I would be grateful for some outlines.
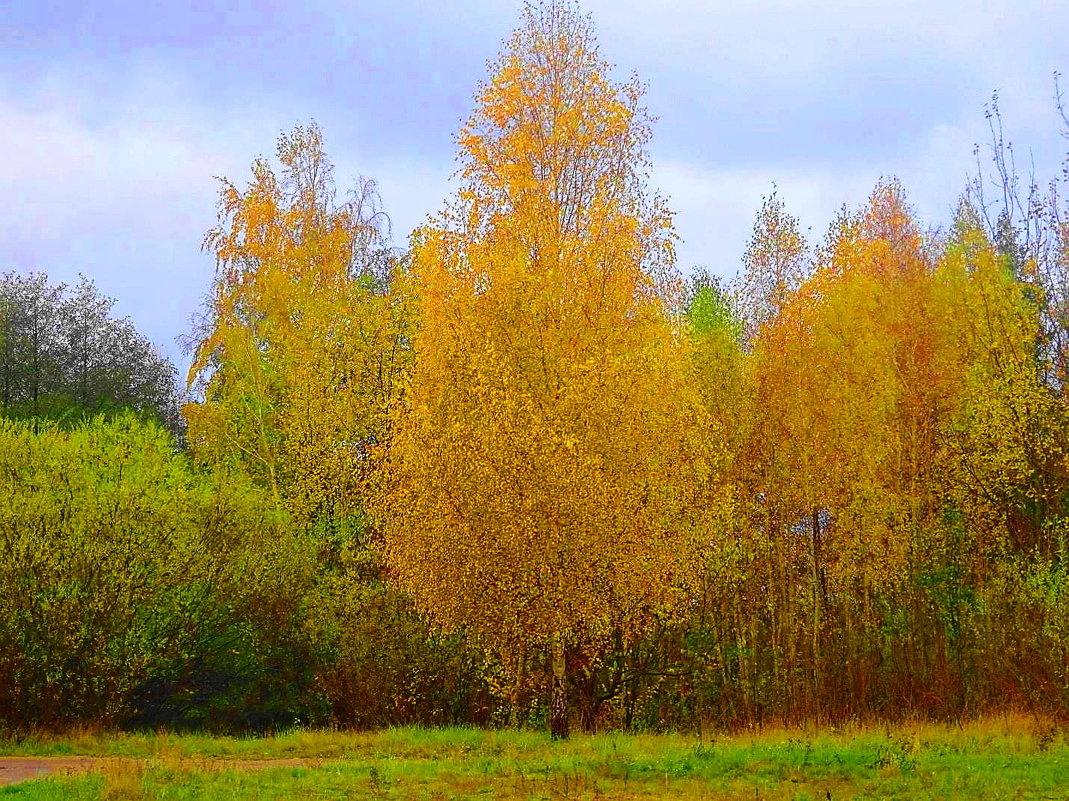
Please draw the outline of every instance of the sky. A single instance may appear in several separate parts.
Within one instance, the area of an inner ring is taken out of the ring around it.
[[[0,270],[45,271],[53,281],[74,282],[82,272],[182,369],[188,363],[178,343],[209,288],[215,265],[200,248],[205,232],[216,223],[217,175],[244,183],[254,157],[272,155],[278,135],[312,119],[321,125],[339,191],[355,185],[360,175],[376,179],[399,247],[413,228],[444,205],[457,164],[454,134],[472,110],[475,90],[521,14],[520,1],[231,0],[227,2],[0,0]],[[1041,181],[1056,174],[1069,146],[1061,136],[1053,101],[1055,70],[1069,71],[1069,2],[1049,0],[858,0],[813,2],[716,0],[583,0],[581,8],[592,15],[602,52],[622,80],[634,73],[648,85],[646,104],[658,119],[653,131],[651,187],[666,195],[675,214],[679,266],[684,275],[700,265],[727,279],[736,273],[762,199],[773,187],[816,242],[841,206],[858,207],[881,177],[898,176],[923,223],[945,225],[976,164],[975,145],[986,161],[990,138],[984,109],[997,89],[1007,131],[1027,174],[1031,161]]]

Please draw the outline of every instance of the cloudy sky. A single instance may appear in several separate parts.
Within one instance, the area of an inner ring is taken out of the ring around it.
[[[471,109],[473,93],[504,39],[519,20],[520,3],[508,0],[283,1],[0,0],[0,270],[45,271],[52,279],[69,281],[84,272],[172,358],[185,363],[176,342],[209,285],[214,265],[199,248],[204,232],[215,222],[216,175],[244,181],[253,157],[272,154],[278,133],[314,118],[323,130],[341,190],[364,174],[377,179],[398,243],[447,197],[456,154],[452,136]],[[1069,145],[1060,138],[1052,101],[1054,70],[1069,71],[1069,3],[1038,0],[967,2],[956,0],[767,0],[585,0],[581,7],[593,15],[604,56],[626,77],[632,70],[649,84],[647,102],[655,116],[653,181],[675,208],[681,269],[704,265],[724,277],[734,274],[762,197],[776,183],[787,205],[819,239],[838,206],[861,204],[880,176],[898,175],[924,221],[944,224],[974,165],[973,144],[987,145],[985,104],[998,88],[1008,132],[1026,162],[1030,150],[1040,179],[1054,174]]]

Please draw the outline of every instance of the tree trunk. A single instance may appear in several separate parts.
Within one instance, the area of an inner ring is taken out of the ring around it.
[[[812,686],[814,700],[819,708],[823,700],[823,666],[821,650],[821,629],[826,606],[826,593],[821,554],[821,529],[819,511],[814,509],[811,514],[811,528],[810,551],[812,567],[812,655],[813,659]]]
[[[553,672],[549,722],[550,732],[553,739],[567,739],[569,735],[569,725],[567,699],[566,666],[564,644],[558,639],[554,638],[551,647],[552,673]]]
[[[583,733],[593,733],[596,727],[596,723],[602,700],[597,691],[597,675],[596,668],[592,665],[588,665],[582,680],[579,684],[580,694],[578,700],[580,724]]]

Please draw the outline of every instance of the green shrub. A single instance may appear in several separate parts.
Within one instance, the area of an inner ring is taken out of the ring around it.
[[[49,424],[0,420],[0,721],[14,727],[128,722],[260,727],[292,722],[307,704],[308,660],[296,641],[302,599],[311,581],[313,555],[274,507],[267,494],[236,473],[195,470],[164,430],[128,414],[109,421],[99,417],[67,431]]]

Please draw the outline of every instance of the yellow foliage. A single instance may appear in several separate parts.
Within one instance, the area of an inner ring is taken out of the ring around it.
[[[365,182],[355,200],[336,207],[320,131],[314,126],[280,138],[278,154],[285,171],[281,181],[262,159],[253,164],[253,183],[243,192],[224,180],[220,202],[221,225],[206,236],[205,244],[216,256],[218,268],[207,324],[195,352],[189,382],[202,388],[204,400],[185,407],[192,447],[202,458],[235,458],[274,491],[277,501],[305,520],[331,503],[351,512],[365,490],[371,449],[382,440],[407,353],[404,344],[406,317],[399,294],[390,289],[396,266],[381,240],[381,213],[375,206],[374,184]]]
[[[757,408],[761,410],[753,452],[763,454],[764,473],[759,490],[783,506],[787,521],[803,521],[818,511],[828,517],[822,536],[823,568],[844,587],[857,580],[874,589],[889,588],[909,580],[911,567],[943,541],[937,534],[948,509],[964,512],[992,547],[1006,531],[1006,521],[996,519],[1012,492],[1043,493],[1045,484],[1036,480],[1037,453],[1056,455],[1055,399],[1038,379],[1033,350],[1038,334],[1037,310],[979,230],[962,230],[935,263],[927,254],[896,183],[880,184],[866,208],[836,225],[817,272],[789,298],[755,344],[754,373]]]
[[[525,25],[509,42],[471,120],[460,133],[465,184],[447,211],[415,235],[413,263],[420,318],[412,379],[403,406],[397,409],[384,518],[389,560],[398,579],[437,623],[449,630],[467,626],[509,659],[553,643],[596,648],[616,634],[630,641],[656,617],[684,606],[710,531],[706,524],[715,508],[706,494],[718,464],[708,452],[709,422],[688,370],[686,341],[664,302],[674,293],[670,217],[660,200],[647,198],[641,171],[648,128],[635,83],[616,87],[607,80],[587,22],[562,3],[528,11]]]

